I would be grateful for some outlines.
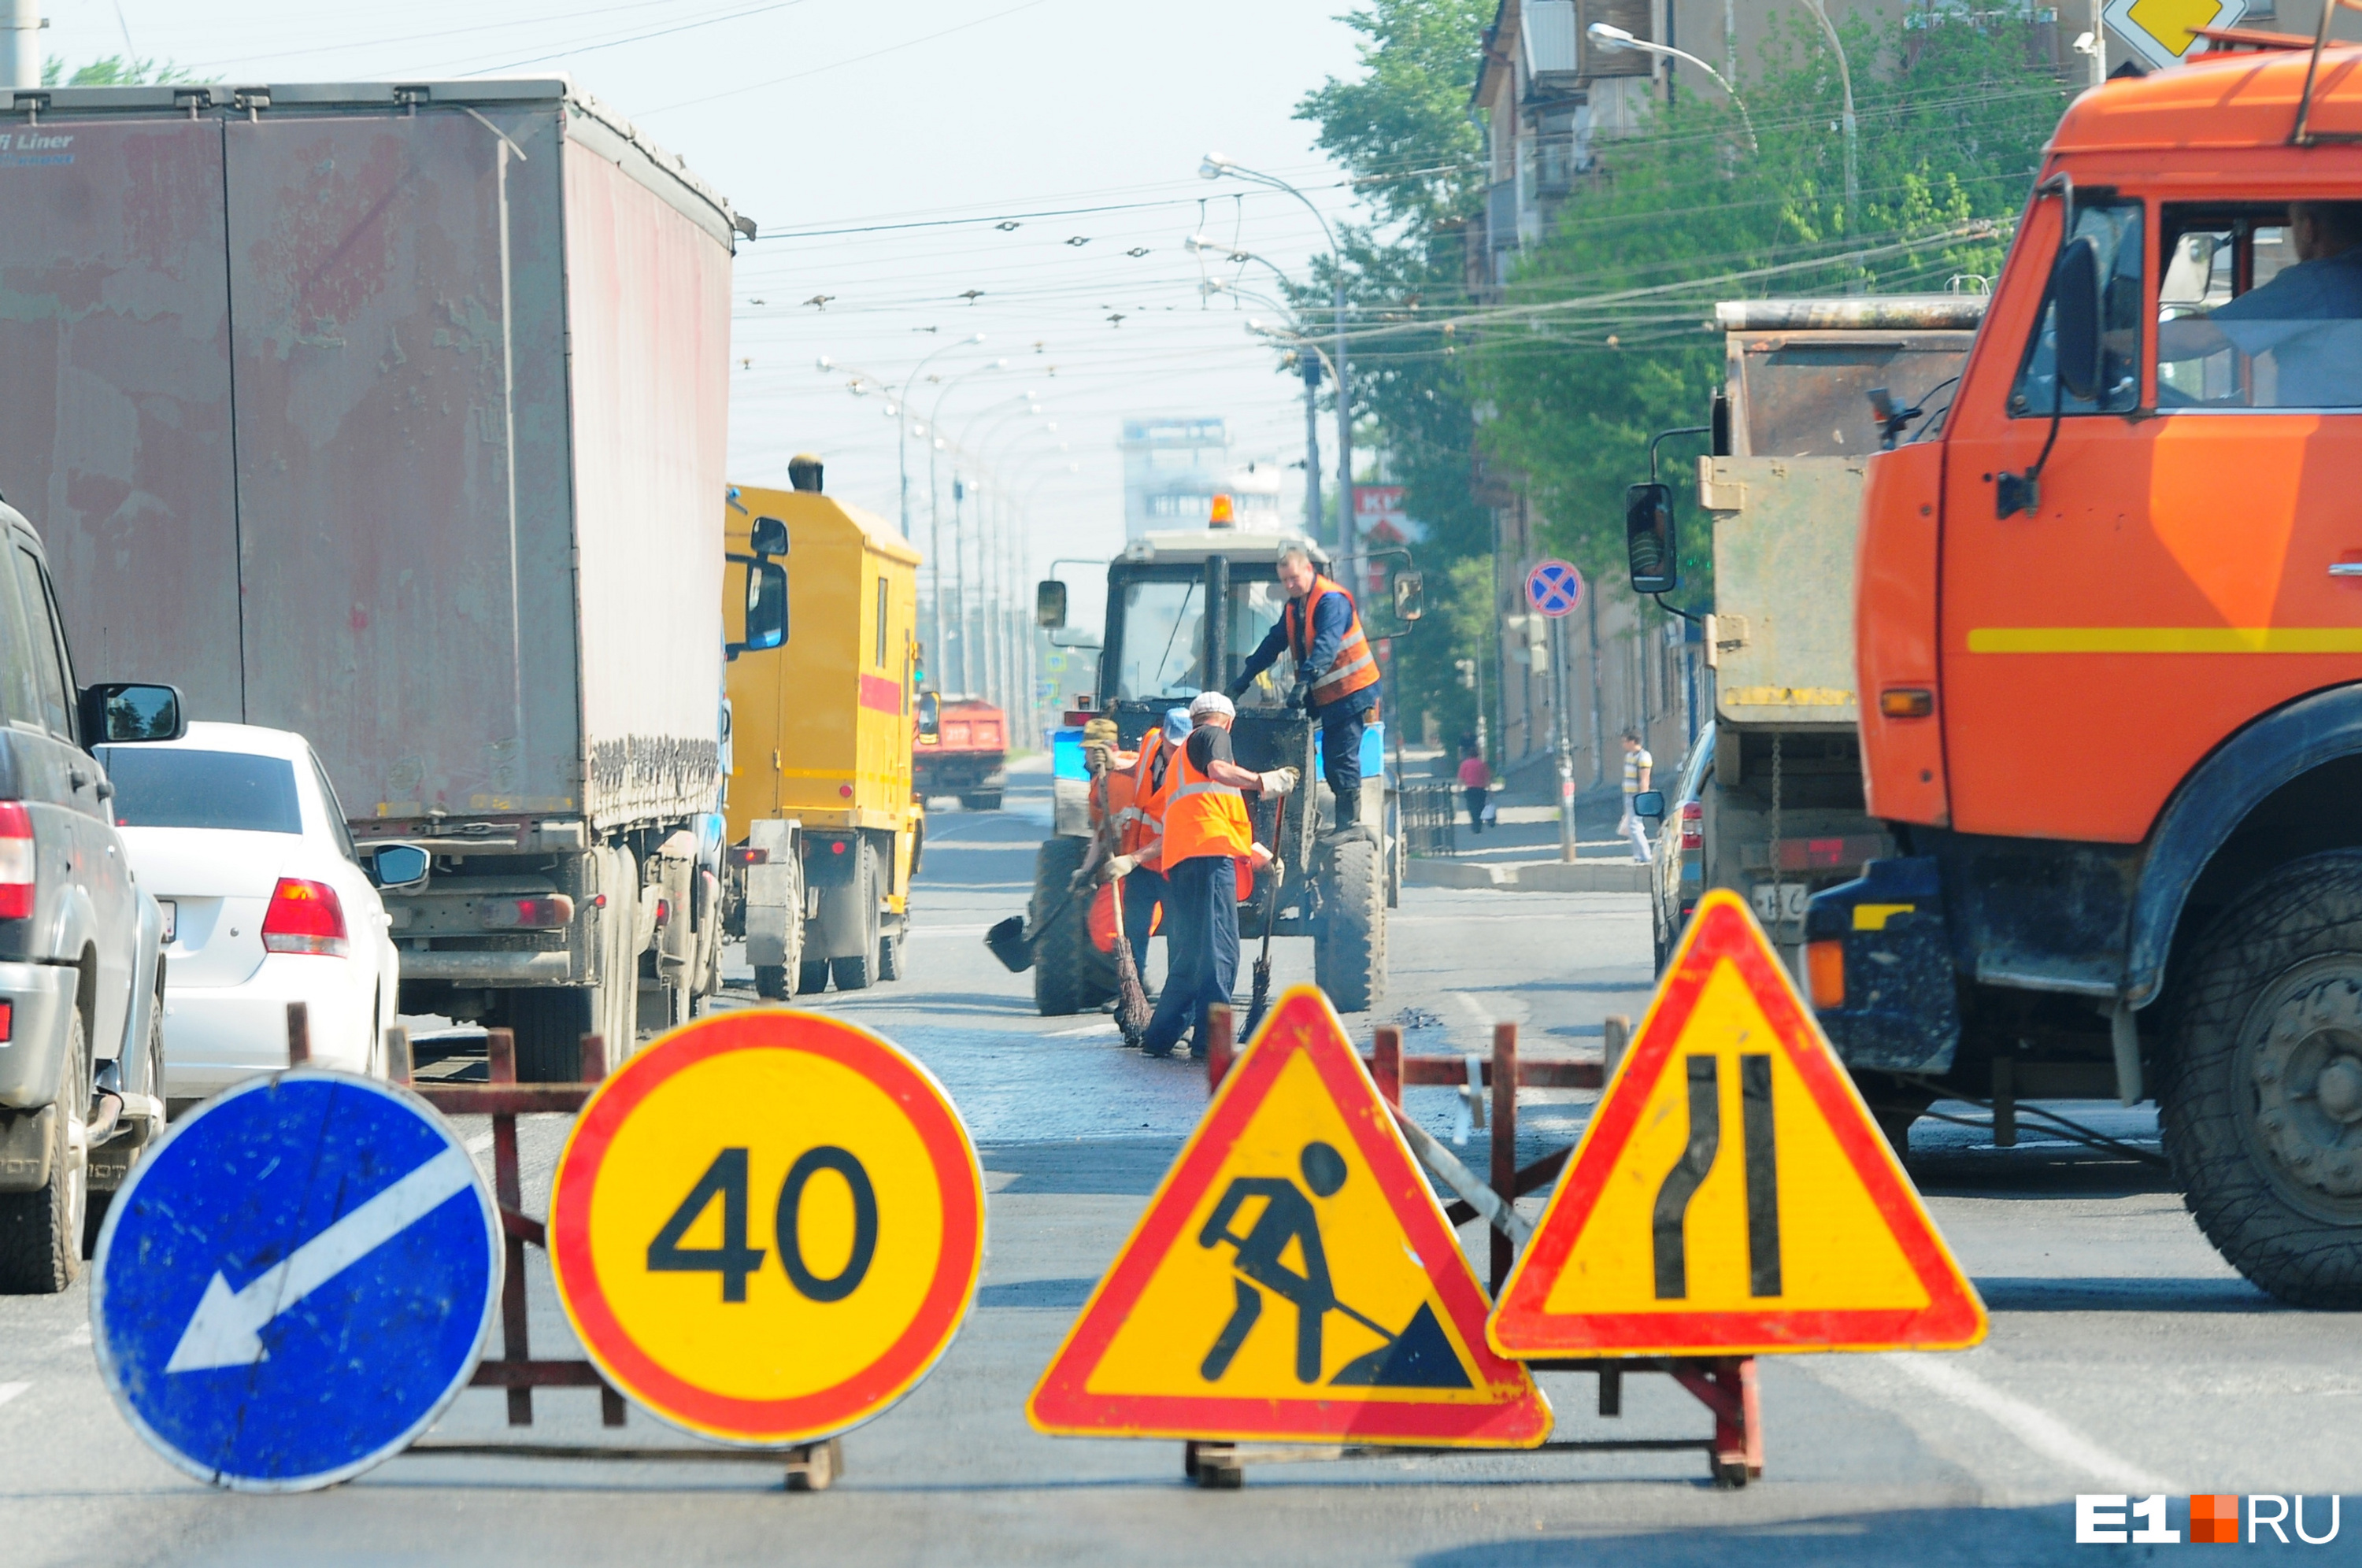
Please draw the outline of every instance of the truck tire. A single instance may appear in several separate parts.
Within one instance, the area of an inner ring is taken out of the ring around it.
[[[999,812],[1002,807],[1002,791],[995,790],[960,795],[960,801],[964,810],[975,812]]]
[[[1037,852],[1033,900],[1038,933],[1034,947],[1033,988],[1037,1011],[1043,1016],[1066,1016],[1097,1008],[1114,994],[1112,960],[1098,953],[1089,941],[1081,901],[1068,889],[1089,849],[1088,839],[1061,835],[1043,842]]]
[[[874,844],[864,839],[852,893],[862,913],[864,935],[860,950],[852,955],[832,958],[830,962],[831,976],[840,992],[866,989],[878,977],[881,929],[878,856]]]
[[[823,992],[827,988],[831,968],[829,961],[824,959],[801,961],[798,966],[796,991],[800,995],[815,995]]]
[[[877,978],[882,982],[895,982],[903,979],[905,934],[897,933],[881,933],[877,953]]]
[[[517,989],[510,993],[510,1023],[513,1035],[517,1075],[520,1082],[570,1082],[579,1080],[580,1037],[597,1029],[599,988],[568,987]]]
[[[2173,989],[2157,1088],[2164,1145],[2191,1214],[2225,1260],[2276,1299],[2305,1309],[2352,1309],[2362,1306],[2362,849],[2317,854],[2276,868],[2214,918],[2196,942]]]
[[[784,1000],[790,995],[788,966],[758,966],[755,967],[756,987],[758,996],[766,999]]]
[[[88,1114],[90,1073],[83,1021],[78,1009],[68,1009],[67,1066],[50,1129],[50,1177],[45,1187],[30,1192],[0,1194],[0,1294],[55,1294],[67,1288],[80,1274],[87,1199],[86,1153],[77,1153],[83,1141],[75,1132]]]
[[[1385,872],[1379,847],[1363,836],[1349,836],[1337,839],[1328,851],[1326,869],[1320,873],[1322,911],[1315,933],[1315,979],[1340,1013],[1367,1012],[1384,1000],[1386,974]]]

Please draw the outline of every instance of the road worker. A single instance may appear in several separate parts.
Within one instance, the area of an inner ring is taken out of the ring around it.
[[[1361,784],[1360,751],[1365,726],[1379,715],[1379,669],[1349,591],[1317,570],[1304,547],[1289,546],[1278,556],[1277,577],[1289,597],[1279,620],[1244,664],[1228,693],[1234,701],[1286,651],[1295,657],[1296,683],[1289,705],[1305,709],[1320,723],[1323,772],[1336,800],[1332,834],[1360,832]]]
[[[1162,854],[1166,881],[1167,978],[1142,1048],[1152,1057],[1169,1055],[1186,1029],[1192,1029],[1192,1055],[1202,1057],[1207,1050],[1209,1010],[1231,1002],[1239,954],[1237,914],[1238,861],[1254,859],[1256,847],[1243,792],[1251,789],[1274,798],[1286,795],[1299,780],[1293,767],[1258,774],[1235,764],[1229,736],[1236,708],[1222,692],[1206,691],[1194,698],[1188,710],[1193,727],[1186,742],[1171,749],[1163,788],[1164,821]]]

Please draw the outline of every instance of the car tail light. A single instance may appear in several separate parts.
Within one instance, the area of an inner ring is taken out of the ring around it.
[[[1683,850],[1703,850],[1702,803],[1694,801],[1683,802],[1680,812],[1680,847]]]
[[[267,952],[346,956],[349,950],[347,928],[339,899],[332,888],[319,881],[282,877],[277,883],[261,928]]]
[[[768,864],[770,856],[768,848],[748,845],[734,846],[729,852],[731,862],[736,866],[746,867]]]
[[[1830,1010],[1844,1007],[1846,994],[1844,944],[1840,938],[1808,943],[1806,952],[1807,976],[1812,1002],[1816,1010]]]
[[[0,1043],[6,1043],[13,1040],[13,1002],[0,1000]]]
[[[33,830],[28,812],[20,801],[0,801],[0,919],[28,919],[34,912],[37,858]]]
[[[570,923],[576,911],[573,899],[563,894],[486,900],[478,910],[481,927],[490,930],[535,930],[561,928]]]

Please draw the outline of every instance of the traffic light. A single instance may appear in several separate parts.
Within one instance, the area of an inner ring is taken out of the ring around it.
[[[1658,481],[1633,485],[1628,488],[1626,513],[1628,556],[1631,587],[1636,593],[1661,593],[1672,591],[1679,583],[1678,555],[1670,486]]]

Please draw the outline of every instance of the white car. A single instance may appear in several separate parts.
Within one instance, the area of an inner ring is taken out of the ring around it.
[[[303,735],[265,727],[198,722],[174,742],[100,747],[97,753],[115,788],[112,810],[139,882],[162,906],[167,958],[164,1032],[168,1099],[201,1099],[250,1075],[288,1066],[287,1003],[304,1001],[314,1064],[382,1076],[384,1029],[395,1020],[400,964],[378,889],[361,863],[327,778]],[[425,857],[414,848],[406,849],[405,872]]]

